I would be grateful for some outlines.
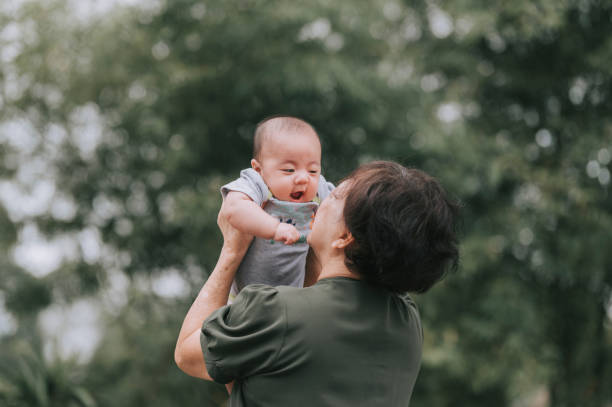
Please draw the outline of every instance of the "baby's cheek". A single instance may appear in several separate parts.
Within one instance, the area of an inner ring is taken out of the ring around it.
[[[312,200],[317,196],[318,188],[318,182],[314,182],[311,186],[307,192],[308,192],[309,196],[307,200],[307,201],[311,201]]]

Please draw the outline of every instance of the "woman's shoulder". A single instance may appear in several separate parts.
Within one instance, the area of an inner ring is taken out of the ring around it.
[[[418,316],[418,308],[416,303],[408,293],[400,294],[391,292],[382,287],[378,287],[359,280],[347,278],[331,278],[321,280],[311,287],[273,286],[262,284],[254,284],[246,286],[237,297],[235,301],[250,307],[254,306],[266,308],[307,308],[312,309],[320,307],[325,307],[327,303],[332,303],[356,300],[374,305],[374,303],[394,303],[398,310]]]
[[[267,314],[267,315],[279,313],[281,307],[279,305],[280,299],[277,288],[272,286],[261,284],[253,284],[245,286],[236,297],[231,305],[231,309],[232,313],[239,313],[247,310],[251,313],[253,312]]]

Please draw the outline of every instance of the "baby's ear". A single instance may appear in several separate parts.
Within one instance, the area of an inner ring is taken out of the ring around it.
[[[253,169],[259,173],[261,172],[261,165],[257,160],[253,158],[251,161],[251,165]]]

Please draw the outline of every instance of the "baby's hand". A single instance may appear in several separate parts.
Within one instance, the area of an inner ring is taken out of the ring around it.
[[[273,240],[283,242],[287,245],[291,245],[300,239],[300,234],[294,226],[290,224],[281,222],[277,227]]]

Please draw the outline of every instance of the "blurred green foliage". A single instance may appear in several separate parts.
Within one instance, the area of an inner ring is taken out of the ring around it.
[[[139,7],[120,6],[91,16],[74,2],[58,0],[0,7],[0,192],[21,188],[34,196],[39,181],[54,186],[46,210],[33,210],[5,199],[0,207],[0,302],[14,327],[0,330],[0,403],[7,406],[222,405],[226,398],[223,387],[184,376],[171,361],[174,342],[187,307],[215,262],[221,241],[215,222],[220,202],[219,186],[249,164],[253,126],[265,116],[280,113],[302,116],[315,126],[322,137],[324,174],[335,182],[362,162],[382,158],[421,168],[435,176],[463,203],[462,268],[428,293],[418,297],[425,329],[424,362],[413,396],[413,406],[608,406],[612,401],[612,311],[612,203],[609,193],[612,146],[612,5],[602,0],[435,1],[308,2],[240,0],[158,0]],[[101,336],[90,359],[62,358],[37,319],[53,305],[69,306],[81,298],[94,299],[102,311],[98,325]],[[77,241],[57,269],[45,274],[27,269],[18,261],[17,248],[32,227],[46,237]],[[180,276],[188,289],[173,294],[163,293],[167,275]]]

